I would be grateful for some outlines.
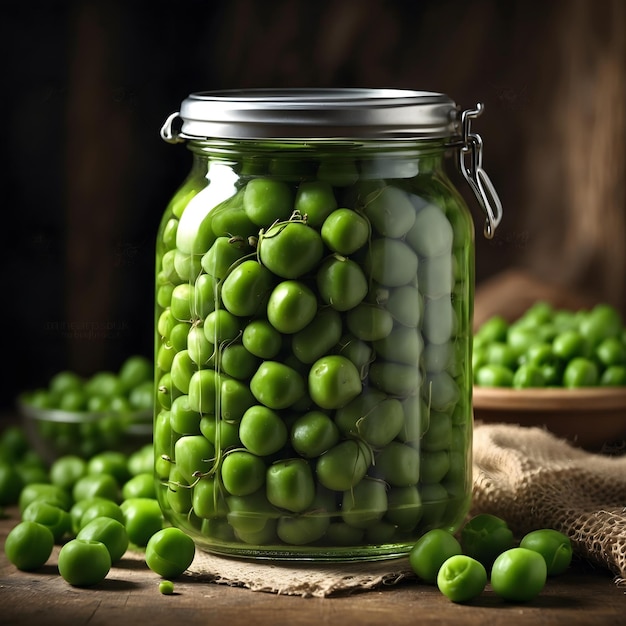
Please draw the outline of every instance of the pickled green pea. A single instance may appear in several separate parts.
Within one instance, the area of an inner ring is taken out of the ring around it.
[[[212,229],[212,210],[220,199],[215,196],[221,191],[229,193],[228,189],[220,190],[210,185],[192,197],[186,204],[180,218],[176,233],[176,248],[186,254],[204,254],[216,239]]]
[[[339,430],[335,422],[326,414],[320,411],[314,410],[306,413],[297,418],[291,427],[290,440],[295,451],[300,455],[306,458],[314,458],[319,456],[334,446],[339,442],[340,435]]]
[[[202,271],[201,260],[201,255],[197,254],[185,254],[178,250],[177,249],[174,258],[174,267],[177,274],[182,281],[190,282],[193,283]]]
[[[331,308],[320,310],[310,324],[303,329],[294,334],[292,338],[292,351],[297,358],[304,363],[312,363],[328,352],[337,344],[341,337],[343,327],[341,318],[338,312]]]
[[[280,283],[276,286],[270,295],[267,307],[267,318],[274,328],[282,333],[293,334],[305,328],[314,318],[317,312],[317,300],[312,290],[303,283],[295,280],[288,280]]]
[[[174,465],[169,472],[166,496],[167,508],[182,516],[187,516],[192,507],[192,492],[189,481],[184,477],[182,472]]]
[[[324,221],[337,207],[337,203],[331,186],[328,182],[322,181],[305,181],[300,184],[297,191],[295,199],[295,209],[303,216],[307,215],[307,221],[311,226],[320,227]]]
[[[264,226],[273,223],[277,220],[288,220],[293,210],[293,195],[289,187],[284,183],[277,180],[266,178],[257,178],[249,181],[245,188],[243,199],[243,207],[248,218],[257,226]]]
[[[176,270],[175,262],[177,251],[174,249],[164,253],[161,260],[161,270],[158,275],[158,284],[164,286],[168,286],[172,288],[176,285],[184,282],[183,280]]]
[[[184,394],[189,393],[189,386],[192,375],[197,371],[198,367],[191,358],[187,350],[182,350],[174,355],[171,366],[171,379],[176,388]]]
[[[421,257],[434,257],[451,252],[454,235],[452,226],[441,209],[433,204],[425,206],[418,211],[411,229],[407,234],[406,240],[415,252]]]
[[[221,419],[216,419],[216,416],[203,416],[200,421],[200,429],[202,433],[210,442],[214,443],[216,449],[225,450],[242,446],[239,438],[239,424],[235,422],[228,422]]]
[[[397,287],[405,285],[416,279],[418,266],[418,257],[407,244],[399,240],[388,238],[380,238],[372,241],[365,259],[365,267],[370,277],[377,282],[388,287]]]
[[[422,379],[422,375],[419,367],[390,362],[376,361],[370,367],[369,375],[371,383],[377,388],[391,395],[403,397],[413,394],[420,386]]]
[[[596,386],[600,380],[598,367],[594,361],[581,357],[577,357],[568,362],[563,373],[563,385],[567,388],[575,388]]]
[[[335,423],[342,433],[356,435],[361,439],[376,448],[383,447],[392,441],[400,432],[404,424],[404,411],[400,401],[374,389],[369,389],[358,396],[342,408],[337,409],[335,416]]]
[[[174,455],[177,469],[181,474],[187,483],[190,484],[199,476],[208,472],[213,466],[215,458],[215,449],[212,443],[207,440],[203,435],[186,435],[177,440],[175,444],[175,451]]]
[[[207,519],[225,516],[227,512],[227,508],[226,501],[217,477],[203,476],[194,486],[192,498],[192,505],[194,514],[201,518]]]
[[[173,317],[179,321],[192,321],[192,305],[194,301],[194,286],[188,283],[183,283],[176,286],[172,293],[172,298],[170,308]]]
[[[432,451],[445,450],[450,448],[452,437],[452,417],[447,413],[435,411],[431,411],[429,425],[421,441],[421,445],[424,450]]]
[[[430,342],[437,344],[442,344],[450,340],[455,331],[456,319],[456,315],[449,295],[436,298],[426,298],[423,315],[423,332],[424,338]]]
[[[228,275],[231,268],[244,256],[250,251],[246,243],[239,238],[222,236],[217,238],[211,247],[201,259],[201,267],[209,276],[219,280],[224,278]]]
[[[418,395],[411,395],[401,400],[404,417],[404,423],[398,435],[398,439],[405,443],[417,442],[428,429],[430,412],[424,400]]]
[[[453,379],[447,371],[433,373],[428,373],[424,383],[427,389],[429,404],[433,410],[440,411],[451,411],[461,398],[461,390],[457,382]]]
[[[265,489],[263,488],[245,496],[227,496],[226,500],[229,511],[227,515],[227,519],[230,525],[235,529],[237,533],[255,533],[261,531],[272,523],[278,516],[276,510],[269,502],[266,496]]]
[[[360,375],[354,364],[348,358],[338,355],[328,355],[319,359],[313,364],[309,373],[308,382],[309,395],[315,404],[324,409],[334,409],[343,407],[361,392],[362,386]]]
[[[215,310],[216,295],[217,291],[215,279],[207,274],[202,274],[196,278],[194,285],[194,299],[192,312],[197,319],[205,319],[208,314]]]
[[[385,237],[400,238],[406,234],[414,224],[416,218],[415,209],[405,191],[395,187],[387,186],[371,193],[365,200],[364,213],[377,233]]]
[[[368,220],[358,213],[350,209],[345,208],[341,208],[332,212],[325,220],[321,228],[321,237],[323,241],[330,250],[341,255],[348,255],[352,254],[363,247],[369,239],[370,233],[370,226]]]
[[[273,359],[279,352],[282,346],[282,336],[267,320],[259,319],[251,322],[243,329],[242,342],[245,348],[252,354],[257,357],[264,359]]]
[[[319,457],[316,464],[316,474],[319,481],[324,487],[336,491],[346,491],[357,485],[365,476],[373,460],[371,451],[365,444],[354,440],[344,440],[333,447]]]
[[[251,221],[246,212],[243,205],[243,199],[245,190],[241,190],[232,197],[213,209],[212,214],[212,230],[216,236],[241,237],[245,238],[258,231],[258,227]]]
[[[157,399],[158,403],[162,408],[169,409],[171,408],[171,404],[174,398],[178,396],[181,392],[175,388],[171,380],[171,373],[167,371],[159,380],[157,386]]]
[[[213,345],[218,346],[225,342],[230,342],[237,338],[241,331],[240,322],[237,316],[228,310],[222,309],[217,309],[208,315],[204,322],[203,329],[206,340]]]
[[[157,321],[157,332],[161,338],[169,338],[171,331],[177,323],[177,321],[174,317],[170,309],[168,308],[161,313]]]
[[[416,527],[420,520],[422,515],[422,504],[419,490],[415,485],[404,487],[394,487],[390,488],[387,494],[388,504],[388,508],[385,515],[385,519],[395,525],[402,531],[410,531]]]
[[[398,363],[415,366],[419,364],[424,347],[421,333],[414,328],[396,327],[385,337],[372,343],[376,352],[385,359]]]
[[[238,380],[223,376],[220,388],[220,413],[222,418],[227,421],[239,422],[247,409],[254,405],[256,401],[248,385]]]
[[[338,311],[346,311],[352,309],[363,301],[368,291],[368,285],[366,277],[358,264],[344,256],[331,256],[319,267],[316,277],[317,287],[322,301]]]
[[[284,421],[275,411],[262,405],[256,405],[247,409],[241,419],[239,426],[239,437],[243,445],[253,454],[260,456],[267,456],[279,451],[286,443],[288,439],[288,431]]]
[[[210,369],[195,371],[189,381],[189,408],[202,414],[211,413],[215,413],[217,390],[219,383],[219,376],[214,370]]]
[[[272,409],[283,409],[291,406],[305,395],[306,390],[305,383],[301,375],[294,369],[282,363],[274,361],[263,361],[250,381],[250,389],[255,398],[262,404]]]
[[[240,317],[247,317],[255,315],[264,309],[273,285],[273,275],[268,269],[255,260],[246,260],[233,269],[224,280],[221,287],[221,297],[225,307],[231,314]]]
[[[175,352],[177,352],[187,349],[187,340],[189,332],[192,327],[192,324],[188,322],[180,322],[173,326],[170,333],[168,344]]]
[[[290,545],[306,545],[316,541],[322,538],[326,532],[330,523],[328,515],[324,513],[308,515],[305,513],[297,516],[284,516],[279,518],[276,530],[278,537],[284,542]]]
[[[244,345],[236,343],[227,345],[222,351],[220,361],[223,372],[228,375],[239,380],[245,380],[252,376],[258,367],[259,363],[258,358],[248,351]]]
[[[340,340],[337,347],[337,352],[341,355],[349,359],[356,367],[362,379],[366,378],[370,364],[373,360],[374,356],[373,350],[369,344],[361,340],[350,334],[345,334]]]
[[[407,327],[415,328],[420,324],[424,306],[423,298],[417,288],[409,285],[405,285],[392,290],[384,306],[389,312],[394,320]]]
[[[341,516],[344,522],[352,526],[359,528],[367,528],[375,522],[381,520],[387,510],[388,505],[386,485],[381,481],[365,478],[351,489],[344,492],[342,498]]]
[[[310,466],[306,460],[297,458],[276,461],[267,469],[266,484],[266,492],[268,501],[275,506],[296,513],[304,511],[312,505],[315,497],[315,484]]]
[[[214,355],[214,345],[207,338],[203,326],[197,325],[192,325],[189,329],[187,337],[186,347],[189,358],[198,366],[206,365]]]
[[[425,483],[420,486],[420,492],[422,500],[422,512],[421,527],[426,528],[440,527],[448,505],[450,495],[447,490],[442,484],[436,482],[434,483]]]
[[[403,487],[417,484],[420,478],[420,454],[416,449],[408,445],[394,441],[378,452],[375,463],[375,474],[393,486],[398,486]]]
[[[420,480],[424,483],[440,483],[446,476],[450,469],[450,455],[448,450],[439,450],[431,451],[425,449],[421,451],[419,460],[420,464],[420,471],[419,469]]]
[[[321,259],[324,252],[324,246],[320,235],[317,231],[301,221],[290,221],[286,223],[278,223],[273,225],[259,236],[258,252],[261,263],[277,276],[288,279],[294,279],[308,273],[314,269]]]
[[[221,471],[222,482],[228,493],[234,496],[244,496],[251,495],[265,484],[266,474],[266,468],[265,464],[261,458],[249,452],[245,451],[236,450],[226,454],[222,462]]]
[[[356,337],[364,341],[375,341],[380,340],[388,336],[391,332],[394,326],[393,319],[388,311],[380,307],[363,303],[347,312],[346,317],[346,324],[349,331]]]

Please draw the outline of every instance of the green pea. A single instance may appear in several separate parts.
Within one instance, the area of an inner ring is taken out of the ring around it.
[[[405,285],[392,290],[385,304],[386,308],[394,319],[405,327],[416,328],[419,324],[422,316],[424,305],[423,298],[418,289],[409,285]]]
[[[179,528],[170,527],[159,530],[151,537],[146,545],[145,556],[146,563],[151,570],[165,578],[176,578],[182,575],[185,570],[189,568],[195,556],[195,545],[192,538]]]
[[[622,340],[617,337],[608,337],[600,342],[595,351],[597,357],[603,366],[608,367],[614,365],[626,365],[626,345]]]
[[[237,338],[241,332],[240,322],[237,316],[228,310],[222,309],[216,309],[208,315],[204,322],[203,331],[208,342],[215,346],[218,346],[225,342],[230,342]]]
[[[324,409],[334,409],[343,407],[360,393],[362,389],[361,379],[358,371],[352,362],[345,357],[338,355],[328,355],[319,359],[312,365],[308,379],[308,389],[312,400],[320,407]]]
[[[267,307],[267,318],[274,328],[280,332],[287,334],[293,334],[305,328],[315,317],[317,310],[317,300],[311,289],[303,283],[295,280],[288,280],[280,283],[276,286],[270,295]]]
[[[282,336],[266,319],[259,319],[251,322],[243,329],[242,342],[245,348],[252,354],[260,358],[269,360],[274,358],[279,352],[282,346]]]
[[[373,346],[376,352],[382,357],[387,360],[402,364],[415,366],[419,364],[424,346],[422,337],[420,332],[413,328],[395,327],[387,336],[379,340],[373,341]]]
[[[256,491],[243,496],[228,496],[226,500],[229,511],[226,517],[230,525],[239,533],[255,533],[261,531],[279,516],[275,508],[271,505],[267,499],[265,488],[261,488]],[[263,469],[263,481],[265,478],[265,469]]]
[[[496,559],[491,570],[491,587],[497,595],[507,600],[517,602],[526,602],[531,600],[539,594],[545,585],[547,576],[547,567],[543,556],[537,552],[525,548],[517,547],[502,552]]]
[[[560,532],[553,529],[538,529],[528,533],[522,537],[519,547],[533,550],[540,553],[546,562],[547,570],[547,576],[556,576],[565,572],[568,568],[572,560],[573,552],[571,542],[568,536]]]
[[[365,266],[369,276],[377,282],[388,287],[397,287],[406,285],[415,279],[417,275],[418,259],[416,255],[408,245],[399,240],[388,238],[380,238],[372,241],[365,260]]]
[[[284,183],[274,179],[266,178],[257,178],[249,181],[245,189],[243,199],[243,207],[248,218],[257,226],[263,226],[271,224],[278,220],[287,220],[293,211],[293,196],[289,187]]]
[[[344,522],[352,526],[359,528],[367,528],[375,522],[381,520],[387,509],[388,504],[386,487],[384,483],[380,481],[365,478],[351,489],[344,492],[342,498],[342,512],[341,516]]]
[[[304,363],[312,363],[331,350],[337,343],[340,340],[343,326],[340,314],[332,308],[321,309],[310,324],[303,329],[295,333],[292,338],[292,351],[297,358]]]
[[[306,181],[301,183],[298,188],[295,199],[295,209],[303,216],[307,215],[307,221],[311,226],[320,227],[324,221],[337,207],[337,203],[331,185],[325,181],[317,180],[319,181]]]
[[[596,386],[599,381],[599,371],[596,363],[588,359],[581,357],[577,357],[568,362],[563,373],[563,385],[567,388],[574,388]]]
[[[276,530],[279,539],[289,545],[307,545],[319,540],[324,536],[330,523],[328,514],[322,513],[312,514],[303,514],[295,516],[283,516],[279,518]]]
[[[449,253],[452,248],[454,232],[448,219],[440,208],[432,204],[428,204],[418,211],[411,229],[407,234],[406,240],[415,252],[421,257],[434,257]]]
[[[213,466],[215,458],[215,449],[212,443],[207,440],[203,435],[186,435],[176,441],[174,457],[175,457],[176,467],[186,481],[190,484],[199,476],[204,474],[211,470]]]
[[[314,410],[303,414],[296,419],[291,428],[290,441],[295,451],[300,455],[306,458],[314,458],[319,456],[338,443],[340,437],[339,430],[335,422],[326,414],[320,411]]]
[[[487,364],[478,369],[475,375],[475,380],[477,385],[485,387],[512,387],[514,374],[513,374],[512,370],[505,366],[496,364]]]
[[[201,259],[201,266],[208,276],[218,280],[223,279],[228,275],[232,267],[243,257],[248,253],[247,244],[240,239],[235,237],[231,237],[219,236],[215,241],[211,247]]]
[[[154,477],[152,471],[152,463],[144,469],[149,471],[143,471],[132,476],[122,487],[122,498],[126,499],[134,497],[149,497],[156,498],[156,491],[154,481]]]
[[[246,451],[235,450],[225,455],[221,467],[221,476],[224,487],[228,493],[234,496],[246,496],[252,494],[265,484],[266,470],[265,464],[261,458]]]
[[[284,446],[288,439],[288,431],[284,422],[278,414],[270,408],[260,405],[255,405],[246,410],[239,425],[239,436],[242,444],[253,454],[260,456],[267,456],[279,451]]]
[[[194,291],[194,286],[188,283],[183,283],[176,286],[172,293],[172,299],[170,305],[170,309],[173,317],[179,321],[192,321],[192,305],[195,296]]]
[[[446,476],[450,469],[450,455],[448,449],[431,451],[425,449],[421,451],[419,458],[420,467],[419,474],[422,483],[440,483]]]
[[[224,280],[221,287],[221,297],[227,311],[238,317],[247,317],[255,315],[264,309],[273,285],[273,275],[266,267],[255,260],[246,260],[235,267]]]
[[[433,410],[440,411],[451,411],[461,398],[461,390],[457,382],[445,371],[442,372],[428,373],[424,381],[424,385],[427,390],[429,405]]]
[[[346,324],[350,332],[356,337],[364,341],[375,341],[383,339],[389,335],[393,328],[393,319],[388,311],[380,307],[363,303],[347,312],[346,317]]]
[[[449,557],[442,565],[437,575],[437,585],[440,591],[453,602],[462,603],[470,601],[480,595],[486,587],[488,577],[484,566],[476,560],[466,555],[460,554]]]
[[[344,434],[358,435],[361,439],[376,448],[383,447],[392,441],[399,433],[404,424],[404,414],[402,405],[399,400],[389,397],[385,394],[374,389],[369,389],[358,396],[342,408],[337,409],[334,420],[337,426]]]
[[[621,317],[618,311],[610,305],[603,303],[598,304],[581,319],[579,327],[581,333],[591,346],[596,346],[603,340],[609,337],[619,337],[623,329],[623,325]]]
[[[249,386],[238,380],[229,378],[223,378],[220,387],[220,413],[222,418],[227,421],[239,422],[246,411],[255,404],[255,398],[251,391]]]
[[[20,522],[9,531],[4,543],[4,551],[8,560],[18,569],[22,571],[33,571],[42,567],[51,556],[55,541],[52,531],[48,527],[36,522],[26,520]]]
[[[414,529],[420,521],[422,514],[422,503],[420,494],[416,485],[402,487],[391,487],[387,493],[388,507],[385,517],[388,521],[396,525],[402,532],[408,532]]]
[[[241,344],[235,343],[227,345],[222,351],[220,361],[223,372],[228,375],[239,380],[245,380],[252,376],[258,367],[259,363],[258,359]]]
[[[348,255],[352,254],[363,247],[369,239],[370,233],[370,226],[368,220],[358,213],[350,209],[345,208],[341,208],[332,212],[325,220],[321,228],[321,236],[323,241],[330,250],[341,255]]]
[[[306,388],[302,376],[294,369],[285,364],[274,361],[263,361],[250,381],[250,389],[255,398],[262,404],[272,409],[283,409],[291,406],[305,395]]]
[[[409,554],[409,562],[412,569],[417,576],[426,583],[435,584],[439,570],[445,561],[452,556],[462,554],[462,548],[459,542],[452,533],[444,529],[432,529],[423,534],[416,542]]]
[[[24,509],[21,515],[21,520],[39,523],[49,528],[53,535],[55,543],[59,543],[63,538],[67,534],[71,531],[71,518],[69,512],[53,504],[49,503],[44,500],[34,500]]]
[[[76,539],[90,541],[97,541],[102,543],[107,547],[112,563],[115,563],[121,559],[127,551],[129,544],[128,534],[122,521],[108,517],[97,517],[85,524],[76,535]]]
[[[622,386],[626,385],[626,366],[618,365],[610,365],[603,372],[600,379],[600,385],[605,386]]]
[[[87,474],[77,480],[72,489],[72,496],[75,501],[96,497],[102,497],[116,502],[120,502],[120,488],[116,479],[110,474]]]
[[[298,458],[276,461],[267,469],[266,484],[266,493],[269,502],[276,507],[297,513],[304,511],[312,505],[315,497],[315,484],[310,466],[306,460]]]
[[[209,441],[213,443],[216,449],[223,451],[239,447],[241,447],[241,442],[239,438],[239,424],[235,422],[228,422],[221,419],[217,420],[215,416],[204,416],[200,421],[200,428],[201,432]]]
[[[398,435],[398,439],[405,443],[417,442],[428,429],[430,420],[430,412],[423,398],[418,395],[411,395],[401,400],[404,417],[404,423]]]
[[[546,383],[546,376],[543,369],[539,366],[528,363],[520,365],[514,372],[512,383],[512,387],[516,389],[544,387]]]
[[[422,374],[418,367],[396,363],[380,361],[376,361],[371,365],[369,374],[371,383],[377,388],[391,395],[396,396],[405,397],[414,394],[421,384],[422,380]]]
[[[365,275],[357,263],[343,256],[331,256],[319,267],[316,277],[317,286],[322,301],[339,311],[346,311],[355,307],[363,301],[368,291],[368,284]]]
[[[295,279],[308,273],[314,269],[321,259],[324,252],[324,246],[319,232],[302,221],[290,221],[286,223],[280,222],[271,226],[259,236],[258,251],[259,257],[264,266],[277,276],[288,279]]]
[[[505,521],[496,515],[481,513],[474,516],[463,525],[460,532],[461,544],[465,553],[481,562],[487,569],[491,569],[496,557],[514,545],[514,535]]]
[[[331,448],[317,459],[316,474],[319,481],[324,487],[336,491],[346,491],[352,488],[363,479],[372,462],[372,453],[364,444],[354,440],[344,440]]]
[[[191,328],[196,326],[188,322],[180,322],[173,326],[170,332],[168,345],[173,349],[174,352],[179,352],[187,348],[188,335]]]
[[[216,406],[217,392],[219,381],[219,376],[214,370],[210,369],[194,371],[189,381],[189,408],[202,414],[211,413],[215,413]]]
[[[214,355],[214,346],[207,338],[203,327],[199,325],[194,325],[189,328],[187,336],[186,348],[189,358],[198,366],[206,365]]]
[[[214,476],[203,476],[194,486],[192,498],[192,503],[194,514],[201,518],[208,519],[225,516],[227,512],[227,507],[225,498],[218,478]]]
[[[61,547],[58,558],[58,570],[64,580],[73,586],[86,587],[98,584],[106,577],[111,567],[111,558],[107,547],[102,542],[82,539],[72,539]]]
[[[449,296],[434,298],[426,298],[423,315],[423,333],[425,340],[437,344],[441,344],[449,341],[454,334],[456,323],[456,315]]]
[[[341,337],[337,347],[338,353],[347,358],[355,365],[360,375],[361,379],[365,379],[369,370],[369,366],[374,358],[374,353],[370,344],[357,338],[353,335],[349,333]]]
[[[102,498],[97,497],[92,499],[91,503],[85,506],[77,527],[80,529],[93,520],[100,517],[105,517],[116,520],[122,523],[124,521],[122,509],[116,502]]]
[[[197,371],[198,367],[190,357],[188,350],[182,350],[174,354],[171,365],[171,380],[178,390],[184,394],[189,393],[190,383],[192,377]]]
[[[240,237],[246,238],[251,234],[257,232],[258,228],[249,218],[244,208],[243,201],[245,188],[238,192],[231,198],[222,203],[212,210],[212,230],[216,236]]]
[[[364,213],[370,221],[375,230],[384,237],[401,238],[411,229],[415,222],[416,216],[415,209],[406,192],[396,187],[386,186],[374,192],[366,199]]]
[[[586,340],[580,332],[571,328],[560,333],[552,340],[552,350],[555,356],[561,359],[568,361],[576,357],[581,357],[585,356],[587,351],[586,346]]]
[[[197,254],[188,254],[184,253],[179,250],[176,250],[174,258],[174,267],[177,274],[182,281],[193,283],[199,275],[202,270],[201,261],[201,255]]]
[[[376,475],[384,480],[393,486],[409,486],[417,484],[420,478],[420,454],[416,449],[408,445],[394,441],[378,452],[376,458],[375,467]]]
[[[167,483],[167,489],[165,498],[167,510],[178,514],[187,517],[192,507],[192,492],[189,481],[183,475],[177,466],[173,466],[170,471]]]

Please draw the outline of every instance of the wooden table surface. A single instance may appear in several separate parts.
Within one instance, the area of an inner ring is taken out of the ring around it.
[[[528,604],[511,604],[500,599],[488,588],[477,600],[465,605],[457,605],[447,600],[436,588],[409,580],[390,587],[324,598],[314,598],[279,595],[195,580],[184,576],[175,582],[176,594],[169,596],[159,594],[158,587],[159,577],[148,569],[143,561],[122,559],[101,584],[91,588],[73,588],[61,578],[56,567],[58,546],[48,563],[38,572],[20,572],[0,553],[0,624],[4,626],[31,625],[62,625],[116,626],[144,623],[150,626],[172,625],[191,626],[198,624],[227,626],[284,625],[382,625],[387,626],[424,624],[497,625],[532,624],[536,626],[553,625],[626,625],[626,587],[616,585],[608,571],[594,569],[584,562],[574,563],[567,574],[550,580],[540,595]],[[7,518],[0,520],[0,543],[3,547],[6,536],[17,520],[17,511],[9,509]]]

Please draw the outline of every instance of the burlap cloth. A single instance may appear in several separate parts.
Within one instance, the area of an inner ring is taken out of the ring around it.
[[[576,555],[614,574],[617,582],[626,580],[626,455],[613,456],[587,452],[555,437],[542,429],[500,424],[476,424],[474,438],[474,490],[471,516],[482,511],[503,517],[518,536],[537,528],[549,527],[562,531],[571,538]],[[307,563],[253,562],[224,558],[198,551],[188,574],[197,580],[248,588],[252,590],[307,597],[323,597],[350,592],[363,591],[397,583],[414,577],[407,558],[376,562],[319,565]]]

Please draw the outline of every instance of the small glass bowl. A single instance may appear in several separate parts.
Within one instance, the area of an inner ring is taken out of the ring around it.
[[[95,412],[91,411],[69,411],[58,409],[46,409],[37,407],[28,403],[28,393],[18,396],[17,404],[25,431],[33,448],[49,464],[62,455],[74,454],[87,459],[101,451],[115,450],[129,454],[152,442],[153,422],[153,413],[152,409],[122,412],[108,411]]]

